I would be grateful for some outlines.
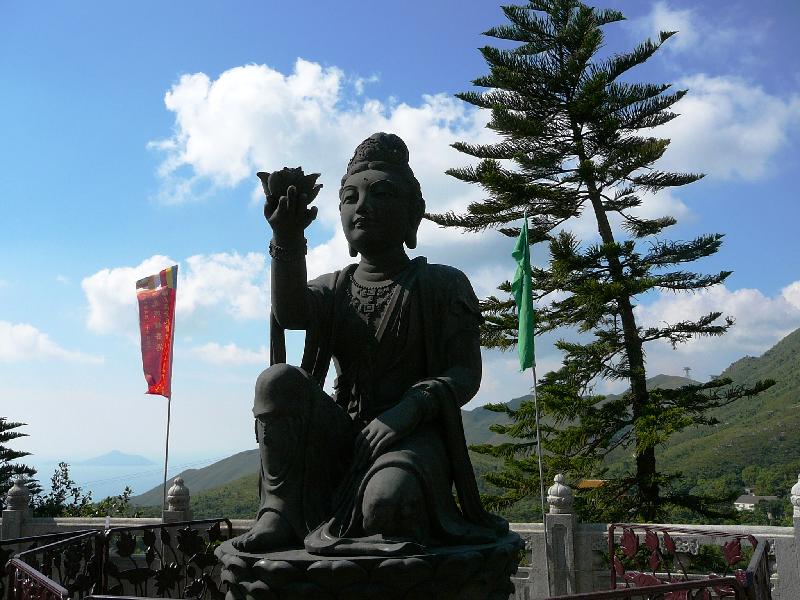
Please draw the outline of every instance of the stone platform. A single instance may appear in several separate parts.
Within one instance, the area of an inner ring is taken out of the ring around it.
[[[510,533],[493,544],[431,548],[424,554],[391,557],[381,556],[323,557],[309,554],[304,550],[275,551],[260,555],[238,552],[228,540],[217,548],[216,554],[223,563],[222,581],[226,583],[228,589],[226,600],[373,600],[449,599],[456,600],[506,600],[515,589],[509,578],[516,572],[524,542],[516,533]]]

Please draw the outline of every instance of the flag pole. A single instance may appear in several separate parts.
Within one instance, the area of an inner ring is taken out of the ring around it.
[[[162,510],[168,510],[166,499],[167,499],[167,482],[169,446],[170,419],[171,417],[171,395],[167,397],[167,413],[166,436],[165,455],[164,470],[163,487]]]
[[[535,361],[532,367],[533,381],[533,393],[535,413],[535,422],[537,445],[538,471],[539,469],[541,507],[543,522],[545,518],[545,498],[543,472],[543,465],[541,443],[540,420],[540,415],[538,405],[537,380]],[[546,535],[546,526],[545,528],[545,537]]]

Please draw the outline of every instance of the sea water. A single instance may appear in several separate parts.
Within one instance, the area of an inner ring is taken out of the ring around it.
[[[163,482],[164,466],[156,463],[136,465],[96,465],[76,463],[69,465],[70,478],[82,489],[84,494],[92,491],[92,501],[96,502],[110,496],[121,495],[127,485],[131,488],[134,496],[144,493]],[[51,479],[58,466],[58,461],[33,461],[26,457],[26,463],[37,469],[37,477],[45,494],[51,490]],[[170,460],[168,482],[180,472],[190,468],[201,468],[218,460],[217,458],[185,460],[179,462]]]

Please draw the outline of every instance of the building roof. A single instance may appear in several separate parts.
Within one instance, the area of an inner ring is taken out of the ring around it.
[[[747,494],[738,497],[735,501],[736,504],[756,504],[761,501],[769,501],[778,500],[778,496],[762,496]]]

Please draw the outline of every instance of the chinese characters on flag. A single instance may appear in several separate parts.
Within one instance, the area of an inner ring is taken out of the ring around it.
[[[177,274],[177,264],[162,271],[157,275],[153,275],[137,281],[136,288],[139,310],[143,370],[148,387],[147,394],[155,394],[170,398],[171,394],[171,380]]]

